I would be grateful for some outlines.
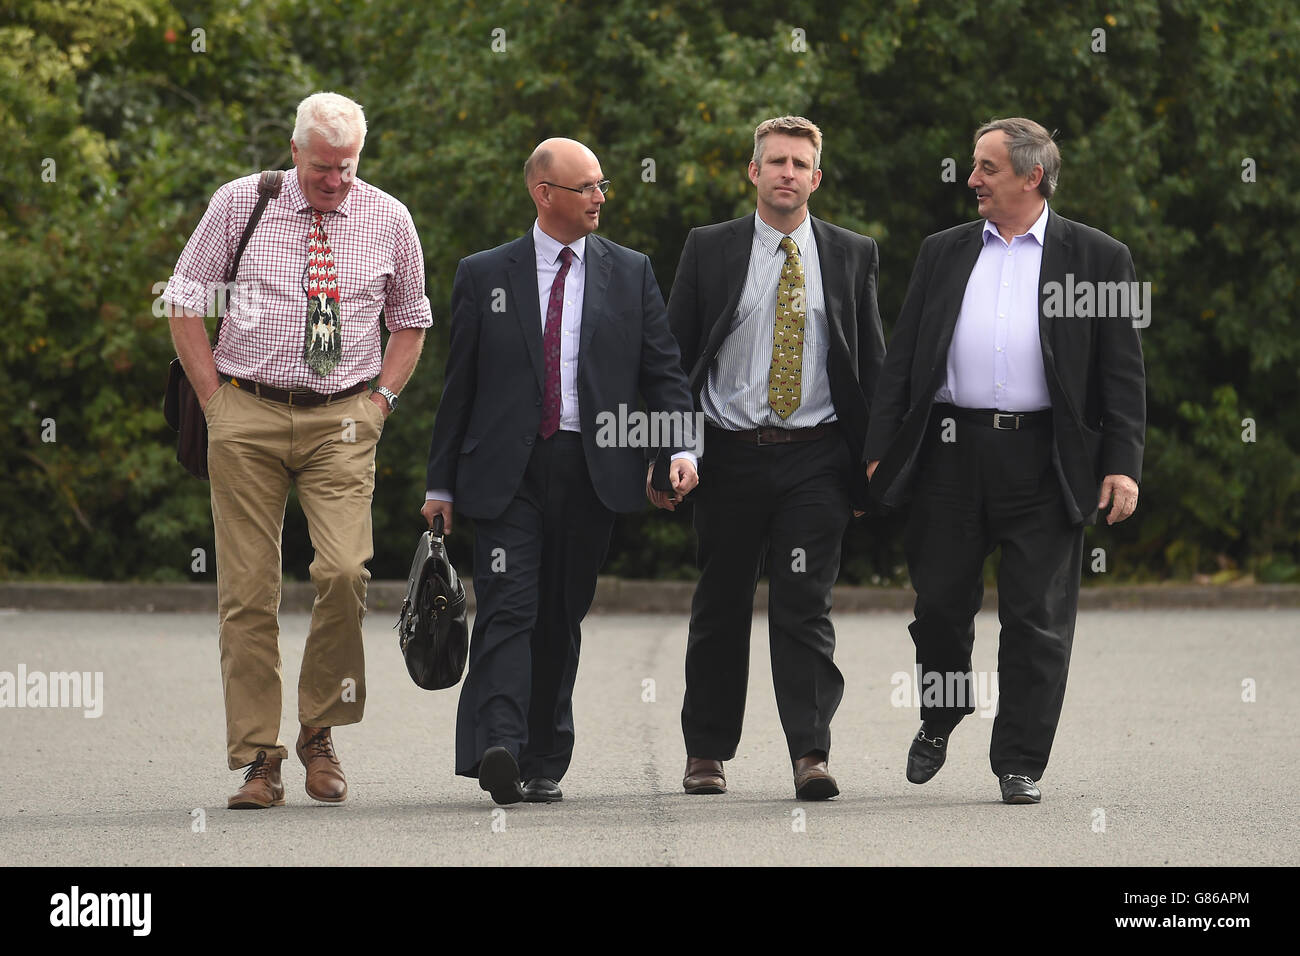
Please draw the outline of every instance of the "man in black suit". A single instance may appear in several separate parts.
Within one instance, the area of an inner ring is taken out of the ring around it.
[[[769,571],[769,635],[775,692],[793,766],[796,797],[823,800],[839,793],[828,767],[830,724],[842,696],[843,678],[833,660],[835,636],[829,615],[844,531],[852,513],[867,506],[864,445],[869,395],[884,357],[884,341],[877,304],[878,252],[875,241],[816,219],[808,213],[808,198],[820,183],[821,131],[806,118],[787,116],[759,124],[748,174],[757,191],[757,214],[690,231],[670,295],[669,316],[696,403],[705,415],[705,482],[692,499],[701,575],[692,604],[682,722],[688,759],[683,785],[687,793],[725,793],[723,762],[733,757],[740,738],[746,694],[753,598],[763,563]],[[671,508],[663,457],[647,480],[647,494],[656,506]]]
[[[649,258],[594,235],[608,186],[594,153],[573,139],[548,139],[537,147],[524,167],[538,220],[524,237],[460,261],[453,286],[450,346],[444,390],[432,435],[423,513],[431,524],[439,513],[450,531],[453,507],[476,521],[474,575],[477,609],[457,720],[456,773],[476,778],[498,804],[557,801],[574,745],[572,696],[579,655],[580,623],[591,605],[616,513],[639,510],[645,450],[600,422],[638,413],[638,392],[651,412],[690,416],[690,397]],[[676,494],[687,494],[697,483],[694,454],[682,450],[672,457],[670,481]]]
[[[1145,430],[1144,370],[1138,329],[1150,320],[1127,247],[1096,229],[1065,219],[1047,207],[1060,170],[1060,154],[1048,131],[1029,119],[1013,118],[986,123],[975,135],[974,167],[967,184],[975,191],[982,219],[929,236],[922,245],[875,394],[866,447],[872,499],[888,510],[912,499],[905,535],[906,556],[917,598],[912,633],[922,685],[936,690],[922,696],[922,725],[909,750],[907,776],[914,784],[929,781],[944,762],[950,732],[973,707],[970,657],[986,556],[999,544],[999,708],[992,732],[990,762],[1007,803],[1037,803],[1063,700],[1076,614],[1085,528],[1109,504],[1108,524],[1127,519],[1136,508]]]

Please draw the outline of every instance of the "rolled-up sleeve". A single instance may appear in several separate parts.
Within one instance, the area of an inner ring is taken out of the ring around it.
[[[386,290],[384,311],[386,324],[389,332],[409,328],[429,328],[432,324],[431,307],[425,291],[425,264],[420,240],[409,211],[403,206],[396,226],[394,267]]]
[[[233,184],[227,183],[215,192],[198,226],[190,237],[161,296],[164,301],[203,315],[207,314],[212,290],[226,282],[226,272],[234,253],[229,236]]]

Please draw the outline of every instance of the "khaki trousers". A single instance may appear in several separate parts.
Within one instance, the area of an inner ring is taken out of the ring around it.
[[[297,688],[299,720],[303,725],[328,727],[360,722],[364,711],[365,691],[362,624],[369,573],[365,565],[373,555],[371,507],[374,487],[375,451],[385,418],[366,391],[317,407],[295,407],[261,398],[224,382],[204,409],[209,431],[209,466],[216,549],[220,645],[230,770],[252,764],[260,750],[286,759],[289,753],[278,737],[282,704],[282,675],[278,639],[278,612],[281,596],[281,537],[289,488],[295,484],[315,553],[309,572],[317,590]]]

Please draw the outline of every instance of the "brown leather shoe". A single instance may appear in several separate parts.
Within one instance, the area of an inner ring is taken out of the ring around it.
[[[329,727],[318,728],[302,725],[295,751],[307,770],[305,789],[308,795],[318,801],[329,803],[342,803],[347,797],[347,784],[338,759],[334,751]]]
[[[794,765],[794,782],[797,800],[820,800],[832,798],[839,794],[838,786],[833,776],[828,773],[827,757],[818,751],[814,751],[798,759]]]
[[[285,795],[281,774],[282,757],[267,757],[266,751],[258,751],[257,757],[248,767],[244,782],[239,791],[228,799],[228,809],[260,809],[284,805]]]
[[[720,794],[726,792],[726,784],[722,761],[688,756],[687,764],[683,782],[684,791],[688,794]]]

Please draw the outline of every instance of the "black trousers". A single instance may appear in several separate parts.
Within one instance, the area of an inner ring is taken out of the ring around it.
[[[830,620],[831,590],[839,571],[841,541],[851,515],[849,487],[856,464],[837,428],[813,441],[761,446],[746,445],[708,429],[700,485],[692,496],[700,577],[693,600],[686,658],[686,688],[681,722],[688,756],[721,760],[733,759],[741,734],[749,670],[749,650],[755,588],[765,562],[769,573],[769,642],[778,709],[792,761],[815,750],[830,753],[830,724],[843,694],[843,677],[833,661],[835,634]]]
[[[579,433],[560,431],[547,440],[537,439],[517,495],[497,519],[476,521],[474,577],[477,604],[466,675],[459,701],[456,735],[456,773],[476,778],[483,751],[493,746],[505,746],[517,758],[523,780],[541,776],[561,780],[569,765],[575,740],[572,704],[581,641],[580,624],[593,602],[597,573],[607,554],[615,515],[602,504],[592,486]]]
[[[942,675],[942,700],[923,694],[921,716],[932,728],[949,729],[974,710],[969,678],[975,617],[983,602],[983,563],[995,547],[1002,547],[997,582],[1001,632],[998,657],[998,710],[992,730],[990,762],[994,774],[1022,774],[1039,780],[1046,766],[1062,708],[1075,622],[1082,565],[1083,527],[1071,525],[1052,458],[1053,434],[1051,425],[1003,431],[953,418],[945,439],[945,406],[935,407],[917,468],[917,485],[905,533],[905,551],[916,598],[914,623],[910,627],[923,686],[929,675]]]

